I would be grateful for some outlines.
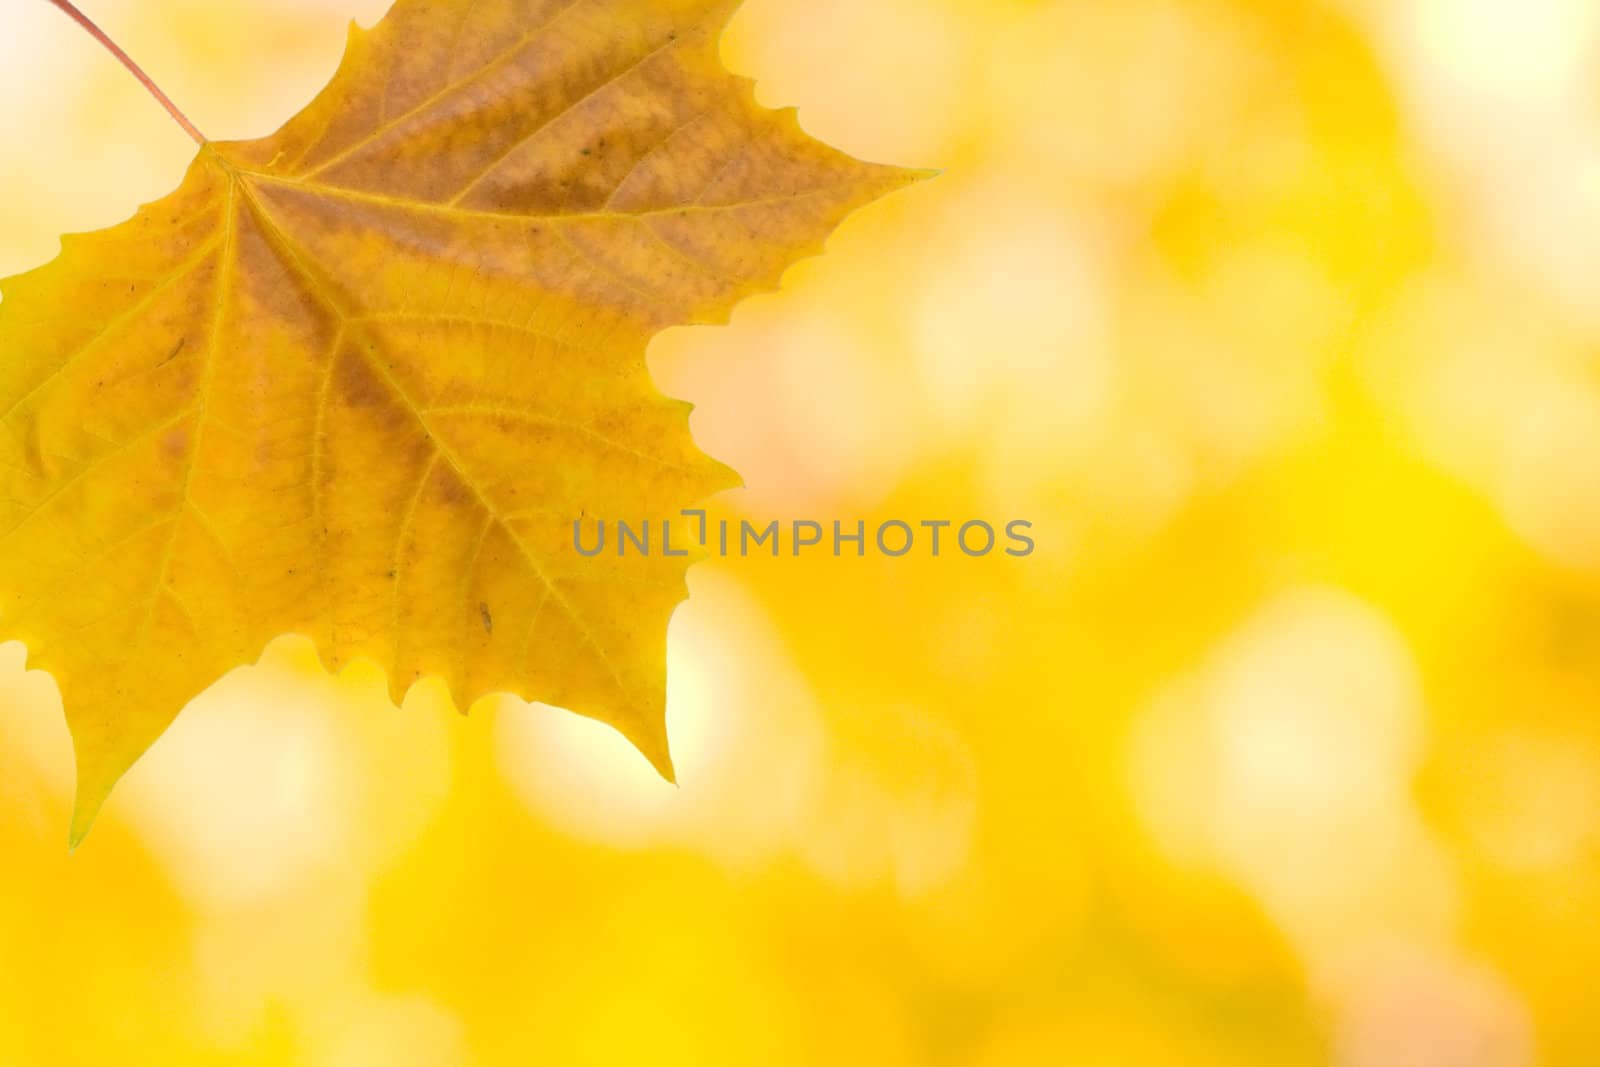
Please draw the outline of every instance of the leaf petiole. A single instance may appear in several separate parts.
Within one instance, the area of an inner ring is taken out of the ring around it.
[[[129,70],[196,143],[202,146],[207,145],[208,139],[136,63],[90,19],[69,0],[48,0],[55,6],[64,12],[99,42]]]

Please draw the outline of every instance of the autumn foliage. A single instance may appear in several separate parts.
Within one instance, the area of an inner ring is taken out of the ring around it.
[[[326,91],[275,135],[256,142],[203,144],[183,186],[114,230],[68,238],[56,263],[5,283],[0,325],[2,635],[26,642],[32,663],[57,677],[79,758],[78,840],[117,780],[198,692],[282,633],[310,635],[331,668],[363,656],[387,668],[395,700],[424,675],[445,678],[461,707],[498,690],[559,705],[613,724],[671,777],[664,713],[666,624],[685,592],[682,558],[583,559],[569,549],[571,524],[582,515],[666,516],[736,482],[692,443],[687,405],[660,395],[644,367],[645,343],[667,325],[720,322],[743,296],[770,289],[851,210],[916,179],[917,173],[858,162],[803,135],[791,112],[765,111],[716,58],[729,0],[402,0],[373,31],[353,30],[345,60]]]

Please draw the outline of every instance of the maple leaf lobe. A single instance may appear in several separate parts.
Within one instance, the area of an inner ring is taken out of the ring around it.
[[[769,289],[854,209],[923,175],[856,161],[805,136],[792,114],[757,107],[750,82],[728,75],[715,54],[730,0],[401,0],[372,31],[353,30],[345,58],[326,90],[271,138],[205,145],[179,189],[113,230],[67,238],[55,263],[1,284],[0,321],[0,623],[59,684],[80,767],[73,840],[80,840],[114,784],[195,694],[285,632],[310,635],[330,669],[362,656],[385,666],[396,701],[422,676],[441,676],[462,708],[495,691],[558,705],[615,725],[670,779],[664,717],[666,623],[685,594],[687,560],[656,556],[583,558],[569,548],[573,517],[664,518],[735,482],[732,472],[699,452],[688,430],[689,405],[658,394],[644,364],[647,341],[667,325],[720,322],[743,297]]]

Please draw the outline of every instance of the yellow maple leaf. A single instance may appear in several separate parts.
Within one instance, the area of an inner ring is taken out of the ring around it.
[[[56,262],[0,286],[0,636],[22,640],[60,687],[80,769],[73,841],[80,840],[116,782],[198,692],[282,633],[309,634],[331,668],[363,656],[387,668],[396,698],[423,675],[444,677],[461,707],[499,690],[559,705],[613,724],[670,777],[664,718],[666,622],[685,594],[686,560],[658,554],[585,559],[571,549],[575,518],[668,516],[735,481],[693,446],[685,404],[658,394],[644,365],[647,340],[669,324],[720,322],[742,297],[769,288],[851,211],[921,175],[856,161],[805,136],[791,112],[769,112],[717,61],[718,38],[737,0],[401,0],[374,30],[353,29],[344,62],[323,94],[273,136],[253,142],[205,143],[179,190],[110,231],[66,238]]]

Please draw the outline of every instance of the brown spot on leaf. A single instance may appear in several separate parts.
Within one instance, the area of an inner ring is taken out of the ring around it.
[[[159,444],[160,453],[162,457],[170,461],[177,461],[182,459],[186,456],[190,446],[191,438],[191,431],[187,426],[175,428],[166,432],[161,438]]]
[[[339,356],[335,374],[339,395],[349,407],[359,408],[375,406],[388,398],[383,382],[365,361],[347,350]]]

